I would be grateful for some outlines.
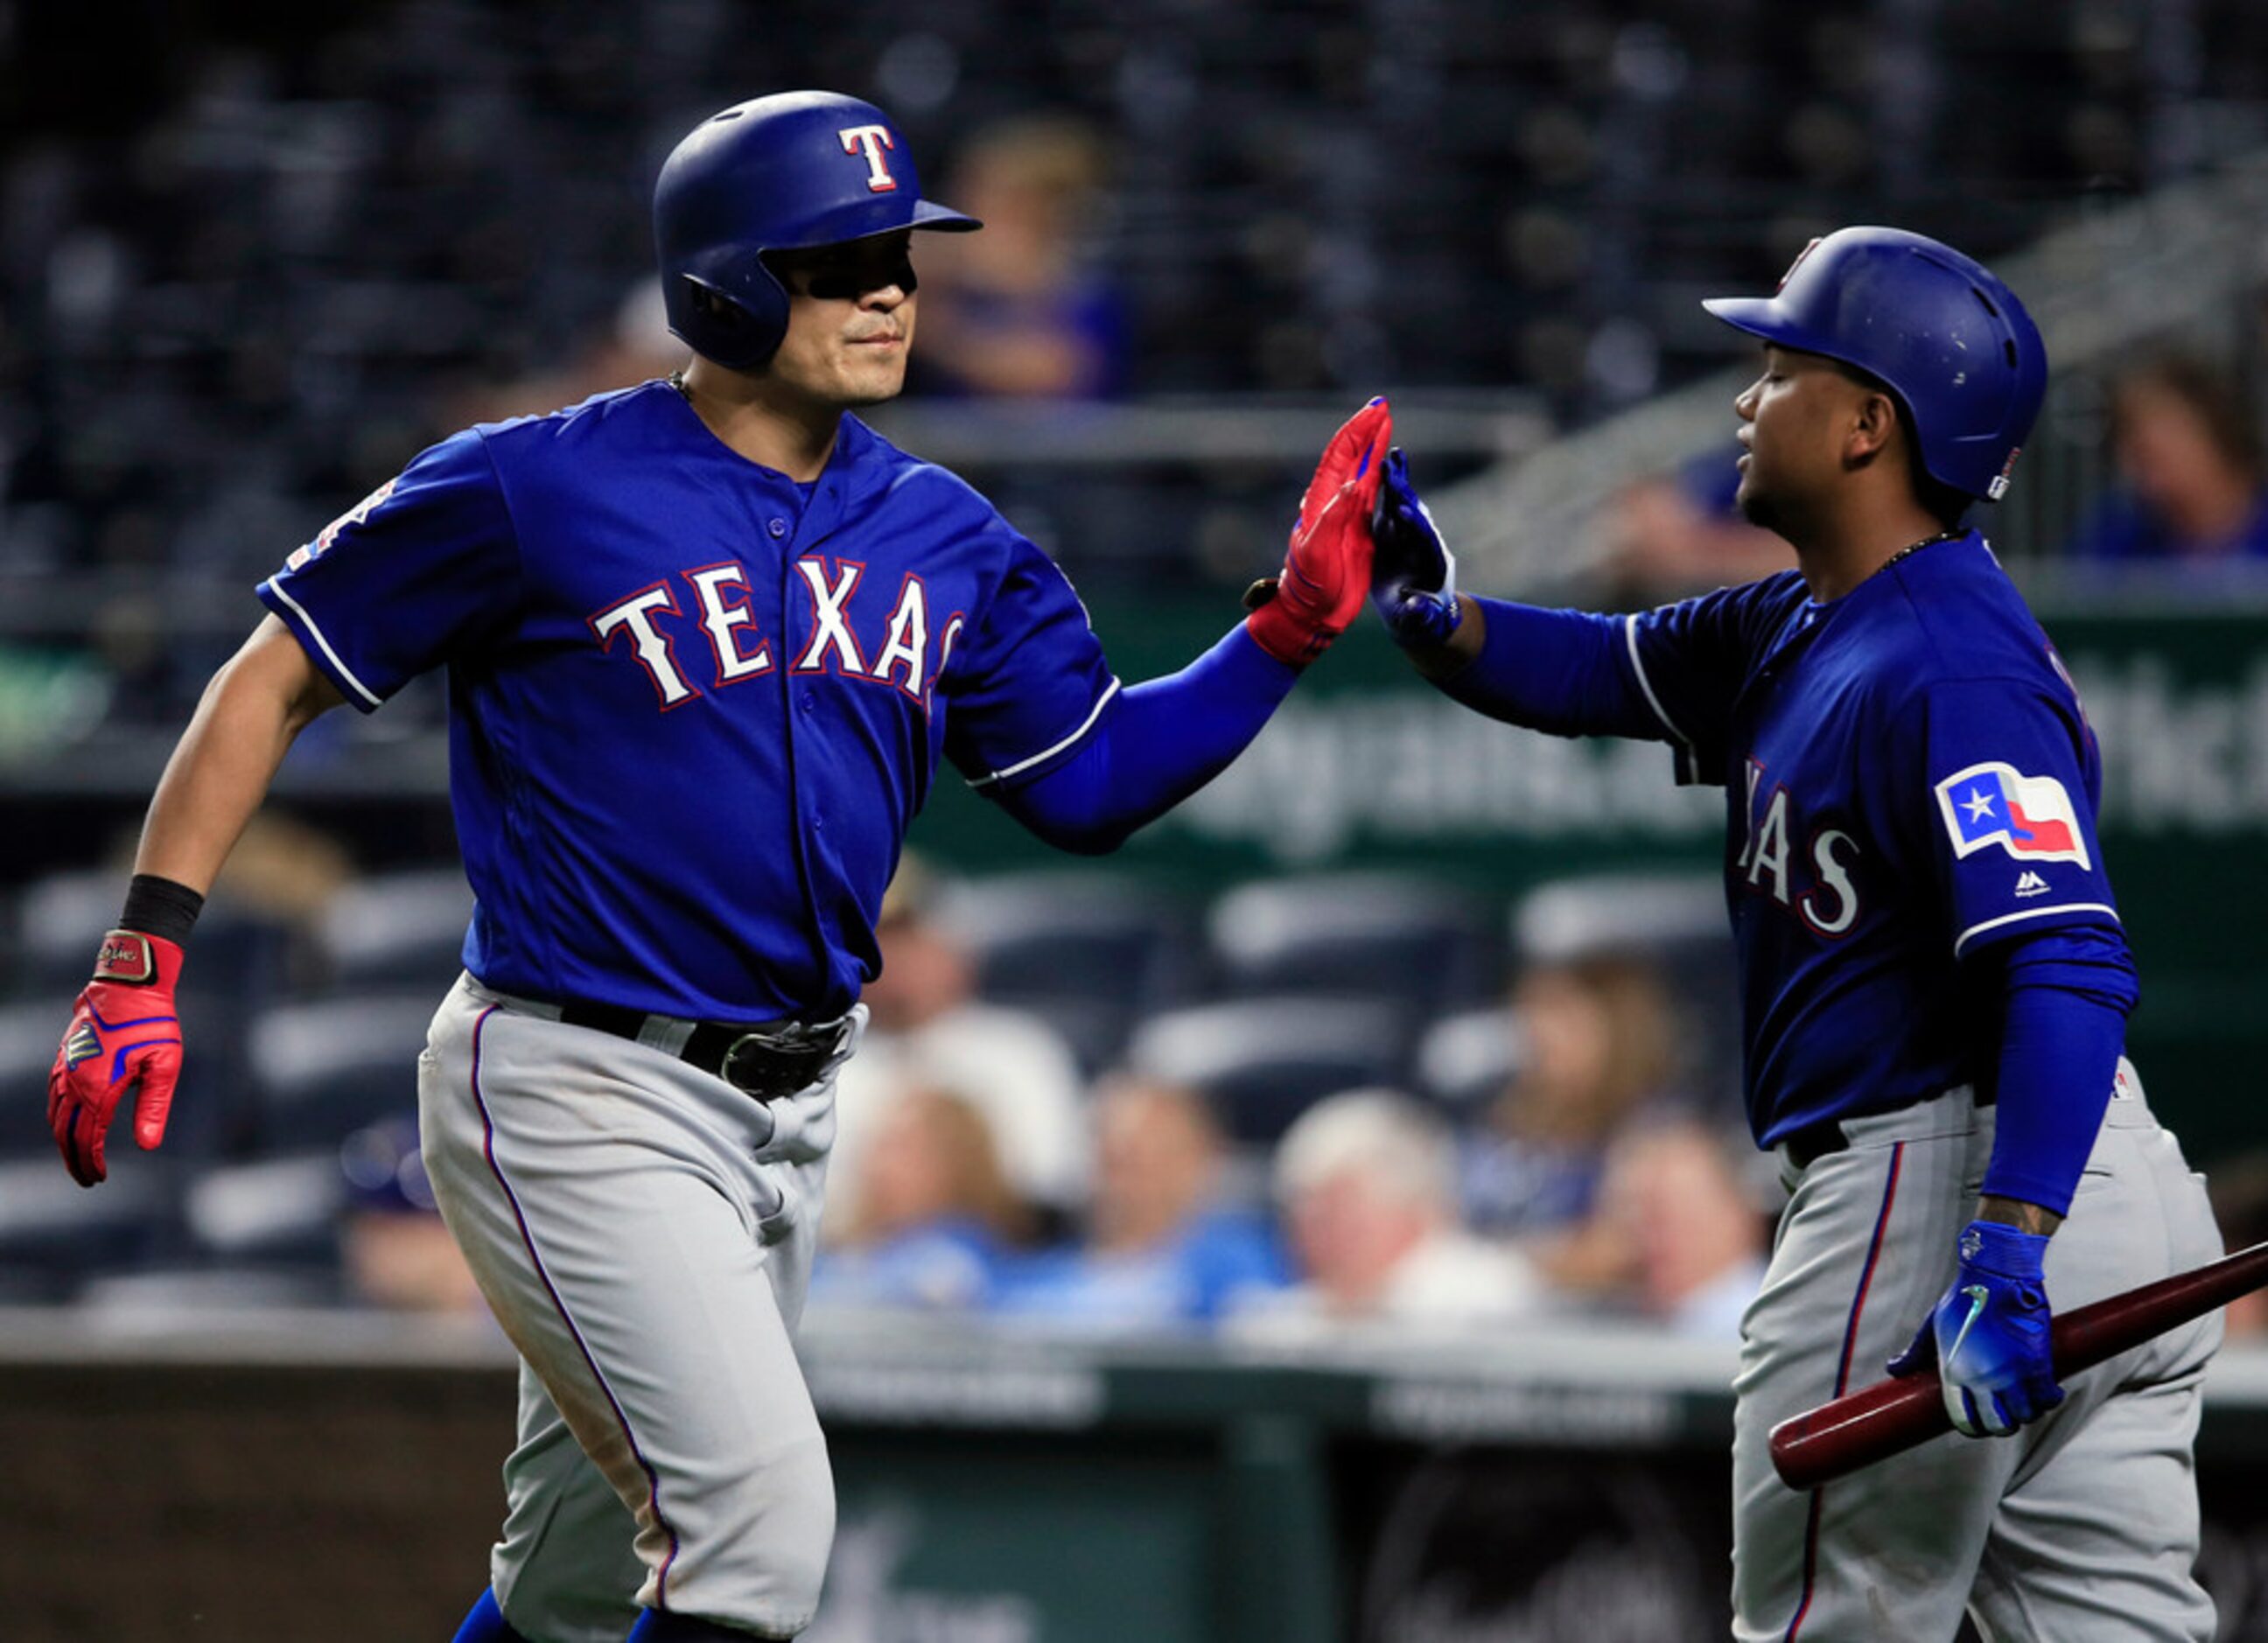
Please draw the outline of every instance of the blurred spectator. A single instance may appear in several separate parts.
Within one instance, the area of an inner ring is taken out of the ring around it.
[[[983,234],[939,236],[922,247],[917,345],[912,359],[917,393],[1018,398],[1103,398],[1124,393],[1129,363],[1129,323],[1121,298],[1083,255],[1089,224],[1101,201],[1106,162],[1101,141],[1085,123],[1071,116],[1041,115],[1000,122],[974,136],[939,195],[984,223]]]
[[[861,1153],[876,1116],[893,1093],[919,1087],[947,1090],[978,1107],[989,1126],[1007,1177],[1019,1196],[1039,1209],[1049,1227],[1062,1224],[1086,1199],[1088,1151],[1080,1076],[1072,1053],[1053,1029],[1035,1016],[983,1003],[975,997],[976,970],[968,953],[936,916],[943,886],[920,858],[908,852],[894,878],[877,923],[882,971],[861,995],[871,1013],[868,1033],[837,1079],[837,1122],[828,1219],[830,1228],[858,1218]]]
[[[2228,1250],[2233,1252],[2268,1240],[2268,1151],[2246,1152],[2216,1164],[2207,1172],[2208,1194]],[[2268,1336],[2268,1293],[2255,1289],[2230,1302],[2224,1312],[2227,1338],[2257,1341]]]
[[[1598,1216],[1627,1257],[1624,1291],[1642,1315],[1683,1337],[1737,1341],[1742,1315],[1763,1282],[1767,1246],[1766,1220],[1749,1198],[1722,1138],[1696,1122],[1679,1120],[1637,1126],[1617,1139],[1609,1153]]]
[[[1785,541],[1745,521],[1733,501],[1738,485],[1737,449],[1728,446],[1669,474],[1649,476],[1629,484],[1608,503],[1594,523],[1591,560],[1599,586],[1590,593],[1594,601],[1608,608],[1630,608],[1666,602],[1724,586],[1746,583],[1793,567],[1793,560]]]
[[[1479,1230],[1538,1241],[1534,1251],[1559,1280],[1583,1288],[1611,1279],[1612,1253],[1588,1246],[1589,1222],[1609,1144],[1635,1114],[1671,1103],[1680,1028],[1668,985],[1655,963],[1641,955],[1616,951],[1525,968],[1515,985],[1511,1005],[1523,1052],[1515,1079],[1491,1109],[1484,1128],[1467,1138],[1462,1175],[1467,1211]]]
[[[981,1308],[990,1302],[1003,1262],[1028,1233],[1028,1214],[1008,1183],[983,1115],[974,1103],[941,1090],[916,1087],[894,1096],[877,1116],[870,1143],[861,1155],[856,1196],[858,1209],[835,1247],[822,1252],[814,1268],[811,1294],[814,1303],[933,1309]]]
[[[1477,1326],[1505,1323],[1534,1311],[1543,1290],[1534,1267],[1515,1251],[1473,1237],[1458,1221],[1452,1138],[1431,1109],[1396,1092],[1360,1089],[1329,1097],[1300,1116],[1279,1143],[1273,1177],[1302,1279],[1297,1287],[1241,1307],[1233,1320],[1241,1332],[1269,1337],[1297,1337],[1349,1324]]]
[[[1095,1106],[1096,1168],[1089,1235],[1082,1247],[1035,1258],[1004,1299],[1004,1309],[1116,1329],[1211,1323],[1243,1295],[1284,1286],[1288,1277],[1282,1251],[1263,1218],[1225,1201],[1224,1139],[1202,1094],[1180,1086],[1127,1078],[1105,1086]]]
[[[655,278],[642,275],[625,291],[610,323],[549,368],[515,379],[458,389],[446,396],[434,419],[438,428],[453,430],[476,423],[549,413],[600,394],[669,374],[690,359],[690,350],[668,331],[663,294]]]
[[[2113,383],[2110,433],[2119,483],[2102,501],[2073,546],[2076,558],[2123,564],[2181,565],[2187,571],[2241,569],[2256,572],[2268,555],[2268,496],[2264,496],[2261,440],[2257,420],[2239,386],[2214,366],[2191,356],[2169,353],[2130,368]]]
[[[469,1270],[438,1212],[420,1151],[417,1124],[412,1115],[359,1130],[341,1146],[341,1167],[348,1190],[340,1231],[344,1292],[350,1302],[391,1310],[445,1313],[483,1313],[486,1307]]]
[[[355,874],[346,847],[330,832],[276,810],[261,810],[248,820],[216,886],[261,916],[300,925],[312,924]]]

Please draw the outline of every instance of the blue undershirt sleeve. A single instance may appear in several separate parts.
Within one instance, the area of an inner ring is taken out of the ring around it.
[[[2123,1049],[2126,1018],[2139,997],[2136,972],[2123,940],[2111,930],[2082,925],[2051,928],[2018,944],[2004,944],[1993,952],[2004,977],[2006,1008],[1998,1072],[1995,1146],[1981,1190],[2066,1214],[2103,1118]]]
[[[1296,683],[1300,671],[1265,653],[1240,624],[1216,645],[1177,673],[1123,689],[1071,755],[1031,781],[997,792],[998,801],[1035,835],[1059,848],[1084,854],[1107,854],[1144,825],[1190,795],[1226,768],[1251,741]]]
[[[1482,651],[1469,665],[1435,682],[1446,695],[1482,714],[1509,723],[1565,736],[1608,735],[1660,740],[1668,733],[1630,669],[1626,618],[1476,598],[1486,625]]]

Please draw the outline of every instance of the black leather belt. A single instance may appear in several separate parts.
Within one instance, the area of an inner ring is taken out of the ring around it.
[[[1798,1170],[1805,1170],[1820,1159],[1847,1147],[1848,1138],[1838,1122],[1830,1119],[1820,1121],[1788,1135],[1782,1143],[1790,1163]]]
[[[851,1022],[849,1016],[816,1023],[791,1019],[750,1024],[697,1022],[677,1053],[679,1058],[762,1101],[770,1101],[804,1090],[816,1080],[849,1036]],[[632,1041],[642,1041],[651,1022],[659,1020],[679,1026],[669,1018],[655,1018],[630,1007],[574,1000],[561,1006],[559,1020],[566,1024],[592,1028]]]
[[[1819,1160],[1845,1148],[1850,1143],[1840,1120],[1824,1119],[1787,1135],[1782,1143],[1790,1163],[1799,1171],[1806,1169]],[[1982,1108],[1992,1106],[1994,1096],[1987,1095],[1973,1100],[1973,1107]],[[1881,1109],[1884,1113],[1905,1110],[1905,1106]],[[1941,1095],[1924,1098],[1927,1100],[1943,1099]],[[1918,1101],[1905,1104],[1909,1106],[1923,1104]]]

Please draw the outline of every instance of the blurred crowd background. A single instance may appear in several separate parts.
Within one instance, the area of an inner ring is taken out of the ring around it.
[[[1384,391],[1479,588],[1620,608],[1780,568],[1785,552],[1732,514],[1729,392],[1742,354],[1697,298],[1768,288],[1808,237],[1849,221],[1893,221],[2021,269],[2065,372],[1997,540],[2029,586],[2096,615],[2141,605],[2226,615],[2267,607],[2259,194],[2268,138],[2268,11],[2242,0],[930,0],[922,5],[466,0],[77,9],[0,1],[0,1300],[168,1309],[230,1302],[476,1309],[416,1163],[412,1063],[467,915],[444,799],[438,687],[314,732],[216,896],[185,985],[190,1063],[167,1149],[82,1195],[56,1165],[40,1115],[56,1031],[125,880],[120,853],[197,689],[257,617],[251,584],[425,444],[470,421],[546,409],[669,370],[645,210],[658,161],[699,116],[759,92],[822,85],[880,101],[911,137],[929,190],[989,226],[924,245],[914,389],[877,424],[971,476],[1068,567],[1108,642],[1156,616],[1225,628],[1241,584],[1268,567],[1319,438],[1360,398]],[[1757,1277],[1778,1187],[1741,1118],[1730,975],[1705,827],[1624,863],[1545,851],[1513,880],[1471,880],[1415,845],[1388,860],[1229,849],[1042,872],[1002,821],[951,830],[893,887],[868,1044],[849,1070],[816,1310],[983,1315],[1001,1327],[1215,1333],[1258,1341],[1571,1318],[1728,1341]],[[2231,1227],[2257,1222],[2268,1181],[2229,1148]],[[1516,764],[1537,744],[1502,732],[1490,756]]]

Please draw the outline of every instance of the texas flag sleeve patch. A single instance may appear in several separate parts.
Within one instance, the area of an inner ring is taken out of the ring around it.
[[[2014,857],[2037,861],[2073,860],[2089,871],[2092,866],[2073,801],[2062,782],[2051,777],[2027,777],[2007,763],[1991,762],[1972,765],[1938,783],[1934,791],[1957,858],[1963,858],[1996,844]]]

